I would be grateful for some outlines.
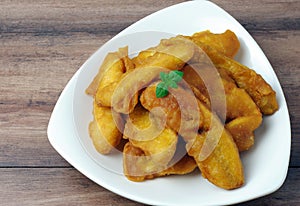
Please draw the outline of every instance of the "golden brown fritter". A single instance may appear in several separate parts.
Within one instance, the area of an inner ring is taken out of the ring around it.
[[[220,75],[218,70],[211,64],[207,64],[197,63],[199,64],[186,65],[183,69],[184,74],[183,78],[193,89],[194,94],[198,99],[206,104],[212,110],[218,114],[220,119],[224,120],[226,111],[226,100],[225,91],[222,79]]]
[[[136,69],[124,76],[122,80],[119,83],[114,92],[112,96],[112,107],[113,107],[115,111],[120,112],[118,113],[128,114],[133,111],[134,108],[138,102],[135,98],[139,91],[145,88],[159,77],[159,73],[161,72],[165,72],[167,71],[163,68],[159,67],[141,67],[143,68]],[[132,99],[134,96],[134,102]]]
[[[262,121],[262,115],[259,109],[252,99],[244,89],[238,88],[233,80],[227,73],[225,69],[221,68],[216,69],[204,65],[186,65],[182,71],[184,72],[184,80],[190,85],[195,87],[202,96],[197,95],[194,90],[195,95],[210,108],[212,100],[221,102],[214,103],[215,108],[213,108],[219,116],[219,117],[223,115],[219,113],[223,109],[217,107],[222,106],[226,105],[226,127],[233,137],[240,151],[248,150],[254,143],[254,130],[259,127]],[[214,77],[214,72],[219,72],[223,86],[223,90],[219,88],[214,88],[218,79]],[[222,102],[220,97],[224,91],[226,101]],[[204,82],[202,78],[206,78],[206,85]],[[214,82],[213,87],[209,83]],[[210,92],[206,89],[210,87]]]
[[[93,107],[94,105],[93,116],[94,114],[94,119],[89,125],[89,134],[97,151],[102,154],[106,154],[110,153],[112,149],[116,147],[119,144],[122,137],[122,131],[118,130],[123,128],[123,121],[120,115],[121,114],[114,113],[113,115],[113,111],[108,107],[103,107],[98,105],[94,102]]]
[[[260,126],[262,122],[262,115],[259,109],[255,103],[249,95],[244,89],[238,88],[234,82],[229,77],[225,78],[226,72],[221,72],[226,95],[226,103],[227,113],[226,117],[227,121],[226,126],[227,130],[231,133],[238,147],[239,151],[243,151],[247,150],[254,145],[254,130]],[[218,71],[222,71],[221,69]]]
[[[87,89],[86,92],[91,95],[94,95],[96,103],[102,106],[111,107],[112,96],[119,83],[124,76],[129,73],[134,69],[134,64],[128,56],[128,47],[120,48],[118,52],[110,53],[107,55],[102,64],[97,75],[96,76],[93,81]],[[131,98],[131,104],[133,109],[138,100],[137,94]]]
[[[178,140],[177,133],[172,130],[164,125],[161,126],[150,120],[149,111],[138,105],[134,110],[129,116],[125,125],[124,133],[124,137],[130,141],[133,146],[138,148],[142,150],[145,154],[147,156],[151,159],[158,171],[153,168],[157,173],[161,168],[167,165],[175,154],[177,142]]]
[[[195,42],[210,58],[216,67],[224,68],[233,79],[240,88],[245,89],[260,109],[263,114],[272,114],[278,110],[278,104],[276,100],[276,93],[268,83],[263,79],[261,75],[257,74],[254,70],[250,69],[244,65],[243,65],[232,59],[227,57],[218,51],[214,48],[201,42]]]
[[[112,72],[111,71],[112,75],[120,76],[120,70],[122,74],[124,72],[121,64],[119,55],[119,51],[116,52],[108,53],[104,59],[99,69],[97,74],[89,86],[86,90],[86,93],[92,96],[95,96],[100,83],[102,80],[107,74],[111,68],[119,68],[117,69],[113,69],[116,70],[116,73]]]
[[[198,131],[198,129],[203,123],[203,119],[200,112],[198,108],[198,102],[191,91],[185,90],[179,87],[176,89],[170,89],[170,94],[163,98],[156,98],[156,88],[157,82],[149,86],[145,89],[140,96],[140,101],[143,107],[150,111],[154,115],[157,117],[157,121],[159,121],[166,118],[167,125],[172,129],[180,134],[186,140],[194,138]],[[159,108],[161,109],[152,110],[155,108]]]
[[[239,155],[238,150],[230,134],[224,129],[218,143],[210,155],[204,160],[199,159],[200,152],[206,139],[206,132],[201,135],[198,135],[194,142],[190,142],[188,153],[191,156],[193,156],[198,166],[201,171],[203,177],[207,179],[215,185],[225,189],[234,189],[239,187],[244,184],[243,168]]]
[[[192,137],[182,135],[187,143],[187,150],[189,154],[194,157],[199,167],[203,174],[208,180],[221,187],[227,189],[233,189],[242,185],[244,180],[242,165],[239,156],[238,150],[230,134],[221,123],[216,115],[212,114],[209,110],[206,105],[198,101],[197,104],[199,108],[197,112],[201,114],[201,123],[198,122],[199,128],[207,140],[203,147],[203,142],[199,143],[199,135]],[[180,110],[176,100],[171,94],[163,98],[155,98],[155,85],[153,85],[144,90],[140,98],[141,103],[146,109],[150,110],[156,107],[161,107],[166,112],[167,118],[167,125],[174,129],[176,131],[178,131],[178,122],[180,122],[182,117],[173,114]],[[191,114],[195,114],[197,111],[190,111]],[[176,90],[183,91],[180,87]],[[186,102],[190,102],[186,98]],[[200,154],[202,148],[204,149]]]
[[[171,166],[166,166],[165,169],[155,173],[155,172],[151,168],[156,167],[153,163],[151,159],[140,149],[133,146],[130,142],[125,145],[123,155],[123,163],[124,173],[127,178],[132,181],[139,182],[149,179],[170,175],[182,175],[190,173],[194,170],[197,166],[193,158],[192,158],[187,155],[183,156],[183,158],[175,164]]]
[[[208,30],[205,31],[199,32],[198,32],[189,37],[193,42],[201,42],[211,46],[226,56],[230,58],[234,57],[238,51],[240,47],[240,43],[237,37],[233,31],[227,30],[223,33],[218,34],[212,33]]]
[[[193,57],[194,53],[194,49],[195,45],[189,40],[182,37],[179,36],[168,39],[163,39],[158,46],[150,48],[144,51],[140,52],[138,56],[132,59],[137,68],[142,67],[150,67],[148,66],[161,67],[171,70],[178,70],[182,69],[185,64]]]

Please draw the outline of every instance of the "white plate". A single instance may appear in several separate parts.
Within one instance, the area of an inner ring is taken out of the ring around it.
[[[269,194],[277,190],[283,183],[287,174],[290,152],[291,139],[290,122],[286,102],[279,82],[271,66],[263,52],[245,29],[232,17],[219,7],[208,1],[193,1],[175,5],[152,14],[130,26],[104,45],[89,58],[72,78],[62,93],[54,109],[48,125],[48,137],[51,144],[58,152],[63,157],[73,166],[90,179],[109,190],[127,198],[147,204],[156,205],[221,205],[232,204],[249,200]],[[92,145],[88,135],[87,125],[92,119],[92,99],[83,92],[99,69],[98,68],[108,51],[114,51],[123,46],[129,45],[130,54],[158,43],[160,38],[181,34],[189,35],[207,29],[216,32],[222,32],[229,28],[236,33],[241,43],[241,49],[235,59],[255,70],[264,77],[276,92],[279,105],[279,110],[273,116],[264,117],[263,125],[256,131],[256,144],[250,151],[242,153],[246,184],[241,188],[229,191],[218,188],[202,178],[200,174],[195,172],[189,175],[165,177],[139,183],[128,181],[122,174],[121,155],[103,156],[97,153]],[[139,37],[143,34],[143,40]]]

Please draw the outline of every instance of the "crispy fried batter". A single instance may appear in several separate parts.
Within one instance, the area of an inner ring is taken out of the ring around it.
[[[119,52],[111,52],[113,53],[108,53],[103,61],[103,62],[99,69],[97,74],[89,86],[86,90],[86,93],[92,96],[95,96],[100,83],[102,80],[102,78],[106,76],[108,71],[113,67],[117,67],[117,68],[121,67],[120,65],[120,61]],[[112,74],[110,75],[114,75],[119,76],[119,75],[118,71],[117,73],[111,72]],[[123,74],[123,70],[121,69],[119,69],[116,71],[121,70]]]
[[[119,56],[123,63],[125,68],[125,72],[128,72],[132,71],[135,67],[134,62],[133,64],[132,58],[131,60],[128,56],[128,46],[120,48],[119,49]]]
[[[112,149],[116,147],[119,144],[122,137],[122,133],[119,131],[118,127],[122,129],[123,121],[120,115],[112,112],[111,108],[99,106],[94,101],[94,109],[93,111],[94,119],[89,125],[89,134],[97,151],[102,154],[106,154],[110,153]]]
[[[194,53],[194,44],[190,41],[182,37],[178,36],[168,39],[163,39],[158,46],[150,48],[142,52],[136,57],[133,60],[137,68],[142,67],[146,67],[150,66],[161,67],[171,70],[179,70],[183,68],[184,64],[192,58]]]
[[[272,114],[278,110],[278,104],[276,100],[276,93],[268,83],[263,79],[261,75],[258,74],[253,70],[239,63],[232,59],[227,57],[212,47],[201,42],[194,42],[203,50],[205,51],[212,61],[216,67],[220,67],[225,69],[228,73],[234,80],[240,88],[245,89],[260,109],[263,114]]]
[[[155,173],[152,169],[155,166],[150,158],[140,149],[133,146],[130,142],[125,145],[123,155],[123,163],[124,173],[127,178],[132,181],[139,182],[143,181],[147,179],[151,179],[168,175],[182,175],[187,174],[193,171],[197,166],[193,158],[186,155],[179,161],[175,164],[169,167],[168,166],[163,170]]]
[[[107,55],[102,65],[101,66],[97,75],[86,91],[88,94],[95,95],[95,100],[98,105],[104,106],[111,107],[111,102],[112,96],[116,88],[123,77],[134,69],[134,64],[128,56],[128,47],[120,48],[118,52],[110,53]],[[131,98],[131,105],[133,105],[133,109],[138,100],[137,94]]]
[[[189,85],[192,88],[193,92],[197,98],[201,101],[206,103],[209,107],[210,105],[210,101],[208,92],[205,84],[202,78],[202,75],[196,71],[198,70],[201,71],[197,68],[204,66],[202,67],[205,67],[205,65],[199,65],[193,64],[195,65],[186,65],[182,70],[183,74],[184,72],[183,78]],[[206,76],[206,78],[209,78],[209,76]],[[208,81],[211,82],[213,81]]]
[[[139,100],[136,100],[132,101],[132,97],[136,97],[134,96],[137,95],[140,90],[145,88],[159,77],[159,73],[162,72],[166,72],[166,69],[159,67],[141,67],[143,68],[136,69],[125,76],[124,77],[120,82],[114,92],[112,98],[112,106],[114,110],[120,113],[128,114],[133,111],[134,108],[138,101]]]
[[[199,100],[203,102],[210,108],[217,113],[222,120],[226,119],[225,118],[226,103],[226,99],[224,87],[222,80],[218,71],[214,66],[215,65],[209,64],[198,63],[196,64],[186,65],[183,69],[184,74],[183,78],[193,89],[194,94]]]
[[[212,114],[204,104],[198,101],[198,105],[201,116],[201,124],[198,124],[200,129],[203,131],[203,135],[208,138],[206,144],[204,144],[202,153],[200,153],[202,148],[203,142],[198,146],[199,137],[195,138],[189,138],[183,137],[187,142],[187,149],[190,155],[194,157],[201,171],[203,170],[203,175],[210,181],[219,186],[226,189],[231,189],[236,188],[242,185],[244,180],[243,177],[243,171],[237,148],[230,134],[223,126],[216,115]],[[170,94],[166,97],[162,98],[155,98],[155,86],[151,86],[144,90],[140,98],[142,105],[149,110],[158,106],[162,108],[167,113],[167,124],[177,132],[178,130],[177,122],[180,122],[180,115],[175,115],[179,109],[176,99]],[[179,91],[184,89],[177,88]],[[195,111],[190,111],[191,113],[195,113]],[[213,173],[213,175],[209,174]]]
[[[179,87],[173,90],[170,87],[170,94],[163,98],[156,98],[156,88],[157,82],[156,82],[145,89],[140,96],[140,101],[144,108],[150,111],[157,117],[157,121],[166,118],[166,122],[169,127],[175,131],[180,133],[185,139],[193,139],[197,133],[199,128],[203,123],[203,119],[198,109],[198,101],[194,96],[191,91],[184,90]],[[160,108],[161,110],[152,110],[155,108]]]
[[[200,152],[202,148],[205,141],[205,137],[206,133],[202,135],[198,135],[194,142],[190,142],[191,146],[189,152],[188,150],[189,155],[193,156],[196,161],[198,166],[201,171],[203,177],[206,178],[215,185],[225,189],[234,189],[242,186],[244,182],[243,169],[242,165],[237,148],[230,134],[224,129],[223,132],[217,145],[211,154],[203,161],[199,160]]]
[[[238,147],[239,151],[244,151],[249,149],[254,143],[254,130],[258,128],[262,122],[262,115],[259,109],[255,103],[249,95],[245,90],[237,87],[236,85],[223,69],[219,69],[220,73],[222,77],[226,95],[227,114],[226,118],[228,122],[226,125],[227,130],[231,133]]]
[[[124,130],[124,138],[128,137],[133,140],[140,141],[144,141],[153,140],[153,139],[161,134],[165,128],[166,124],[162,121],[157,122],[157,120],[149,111],[145,109],[139,104],[138,104],[133,111],[128,116]]]
[[[221,96],[220,92],[225,92],[226,103],[226,120],[227,122],[226,127],[232,135],[240,151],[248,150],[254,143],[254,136],[253,131],[258,128],[262,121],[262,115],[259,109],[245,90],[237,87],[235,83],[232,79],[223,68],[219,68],[218,71],[221,78],[224,89],[219,91],[214,88],[210,88],[211,90],[209,93],[207,89],[210,85],[204,83],[201,77],[206,78],[206,82],[216,82],[212,76],[216,69],[205,66],[193,65],[188,65],[183,69],[184,75],[184,80],[188,82],[190,85],[194,86],[201,95],[199,99],[203,101],[209,108],[211,99],[219,101],[219,97]],[[221,102],[213,105],[217,107],[225,103],[225,102]],[[222,110],[218,108],[214,108],[214,109],[218,115],[220,110]],[[198,97],[200,96],[194,90],[195,95]],[[195,71],[198,70],[198,73]]]
[[[142,67],[147,58],[149,57],[153,58],[152,56],[156,53],[158,52],[153,47],[151,48],[146,49],[148,50],[144,50],[140,52],[139,53],[136,57],[132,58],[132,62],[134,63],[135,67]]]
[[[182,157],[182,159],[170,167],[163,171],[158,174],[159,176],[172,175],[184,175],[190,173],[196,169],[197,165],[194,159],[191,157],[187,155],[186,155]]]
[[[139,104],[129,116],[130,117],[125,125],[124,134],[125,138],[128,138],[132,145],[136,147],[141,149],[145,154],[145,155],[149,156],[156,165],[158,169],[164,167],[169,163],[173,156],[175,152],[178,138],[176,132],[169,128],[163,125],[160,127],[152,121],[152,123],[149,117],[149,112],[141,106]]]
[[[205,123],[202,129],[203,132],[199,135],[193,140],[188,141],[186,147],[189,155],[194,157],[195,160],[204,177],[214,184],[222,188],[227,189],[232,189],[237,188],[243,185],[244,181],[243,171],[243,167],[240,159],[238,150],[236,145],[231,135],[224,127],[217,116],[210,111],[204,104],[200,103],[199,106]]]
[[[214,48],[226,56],[230,58],[234,57],[238,51],[240,47],[240,43],[237,37],[233,31],[227,30],[223,33],[218,34],[212,33],[208,30],[204,31],[195,33],[190,37],[189,38],[194,42],[202,42]]]

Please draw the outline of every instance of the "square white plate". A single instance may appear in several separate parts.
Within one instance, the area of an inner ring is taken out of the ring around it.
[[[152,205],[221,205],[232,204],[249,200],[269,194],[277,190],[283,183],[286,177],[289,162],[291,141],[290,121],[286,103],[281,87],[276,75],[266,57],[255,41],[249,34],[237,21],[221,8],[208,1],[191,1],[172,6],[152,14],[130,26],[105,44],[88,59],[68,83],[57,102],[50,119],[48,127],[48,137],[50,142],[60,155],[83,174],[98,184],[113,192],[130,199]],[[120,154],[104,156],[97,153],[90,140],[88,133],[88,124],[92,119],[92,98],[86,95],[84,91],[93,78],[107,52],[116,50],[120,47],[128,45],[131,54],[159,43],[159,39],[180,34],[188,35],[207,29],[216,32],[223,32],[227,29],[234,31],[241,42],[241,49],[236,57],[238,61],[257,71],[273,88],[276,92],[279,105],[279,110],[273,115],[264,117],[263,125],[256,131],[256,142],[254,147],[247,152],[242,153],[246,184],[241,188],[229,191],[217,187],[202,178],[198,171],[184,176],[173,176],[137,183],[129,181],[122,173],[122,159]]]

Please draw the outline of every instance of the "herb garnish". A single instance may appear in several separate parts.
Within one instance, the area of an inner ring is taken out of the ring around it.
[[[159,98],[165,97],[165,96],[169,94],[168,88],[170,87],[173,88],[178,88],[178,82],[182,81],[183,73],[184,72],[176,70],[168,73],[162,72],[160,72],[160,78],[162,81],[157,85],[156,90],[156,97]]]

